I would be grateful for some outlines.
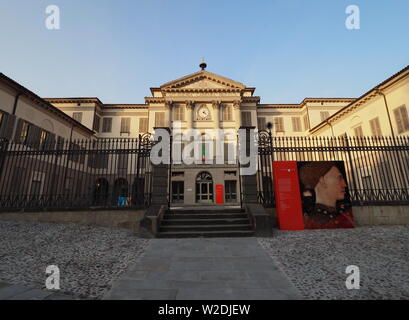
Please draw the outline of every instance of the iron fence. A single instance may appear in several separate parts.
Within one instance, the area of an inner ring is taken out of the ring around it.
[[[269,131],[259,131],[258,148],[259,157],[258,168],[258,200],[266,206],[275,207],[272,164],[273,161],[344,161],[345,171],[350,197],[353,205],[394,205],[409,204],[409,137],[405,136],[393,137],[349,137],[345,136],[337,137],[273,137]]]
[[[94,140],[50,141],[34,144],[9,142],[5,140],[0,140],[0,210],[55,210],[93,208],[137,208],[149,206],[151,197],[152,181],[152,173],[150,159],[150,152],[152,144],[149,134],[145,134],[136,139],[102,139]]]

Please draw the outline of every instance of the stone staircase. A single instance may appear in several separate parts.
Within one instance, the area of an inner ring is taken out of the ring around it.
[[[211,237],[245,237],[254,235],[253,227],[249,216],[240,207],[230,206],[210,206],[206,207],[186,207],[172,208],[164,214],[163,218],[160,222],[158,238],[176,238]]]

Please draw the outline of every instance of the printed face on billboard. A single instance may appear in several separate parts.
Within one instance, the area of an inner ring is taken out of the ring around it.
[[[341,161],[316,161],[312,162],[297,162],[303,212],[304,224],[305,229],[347,228],[353,228],[355,225],[352,214],[352,207],[348,190],[346,179],[344,163]]]

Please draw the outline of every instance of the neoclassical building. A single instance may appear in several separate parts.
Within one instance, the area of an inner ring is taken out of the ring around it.
[[[392,136],[407,135],[409,131],[408,107],[409,103],[409,66],[398,72],[357,98],[305,98],[302,102],[293,104],[269,104],[261,103],[261,97],[254,95],[256,87],[248,87],[244,84],[207,71],[206,64],[202,63],[199,71],[150,89],[151,95],[141,104],[105,104],[96,97],[52,98],[42,98],[2,74],[0,78],[0,136],[8,139],[55,140],[121,138],[136,138],[141,134],[154,131],[155,127],[173,127],[177,122],[183,130],[196,129],[203,133],[207,130],[218,129],[235,134],[241,126],[254,127],[260,130],[265,129],[268,122],[273,123],[272,132],[274,136]],[[235,164],[225,162],[220,164],[175,165],[172,171],[172,201],[188,204],[201,203],[215,203],[215,185],[224,185],[224,202],[237,204],[239,191],[239,175]],[[235,150],[235,139],[224,143],[225,150]],[[203,157],[211,153],[204,146]]]

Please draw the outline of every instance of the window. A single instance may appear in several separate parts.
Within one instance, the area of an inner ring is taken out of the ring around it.
[[[130,122],[131,118],[127,117],[129,118],[121,118],[121,128],[120,133],[130,133]]]
[[[112,130],[112,118],[110,117],[106,117],[104,118],[103,119],[102,128],[102,132],[104,133],[111,132]]]
[[[80,148],[81,147],[77,144],[72,142],[70,142],[70,147],[68,155],[68,160],[75,162],[78,162],[79,160],[80,152],[79,154]]]
[[[309,130],[310,128],[308,115],[304,115],[303,119],[304,125],[305,130]]]
[[[123,153],[118,155],[118,170],[127,170],[128,166],[128,153]]]
[[[274,123],[275,131],[278,132],[284,132],[284,122],[282,117],[278,117],[274,118]]]
[[[82,117],[83,113],[81,112],[74,112],[73,115],[73,119],[79,122],[80,124],[82,121]]]
[[[172,202],[175,203],[183,203],[184,201],[184,182],[182,181],[172,181]]]
[[[25,144],[27,141],[29,128],[30,126],[27,122],[23,121],[19,137],[19,142],[23,144]]]
[[[348,134],[344,133],[340,135],[339,136],[339,145],[342,147],[347,147],[348,145],[347,135]]]
[[[356,144],[358,146],[360,146],[364,144],[364,142],[362,138],[363,137],[363,133],[362,126],[358,126],[354,128],[353,127],[355,137],[357,137],[359,138],[355,138]]]
[[[382,134],[380,126],[379,118],[377,117],[369,121],[371,129],[372,135],[375,136],[382,136]]]
[[[329,118],[330,115],[328,111],[321,111],[321,113],[320,111],[321,121],[325,121],[328,117]]]
[[[184,121],[185,118],[184,113],[184,107],[180,106],[175,106],[173,110],[174,110],[174,120],[177,121]]]
[[[45,146],[47,142],[49,133],[46,131],[45,130],[41,130],[40,137],[40,146],[39,144],[40,150],[44,149]]]
[[[251,112],[242,112],[242,126],[248,127],[252,125],[251,118]]]
[[[301,121],[300,117],[292,117],[292,121],[293,131],[296,132],[301,132],[302,130],[301,125]]]
[[[224,143],[224,163],[227,164],[236,164],[236,155],[235,144],[231,141],[225,140]]]
[[[354,128],[353,127],[354,133],[354,135],[358,137],[362,137],[363,135],[363,133],[362,126],[358,126]]]
[[[262,117],[261,118],[257,118],[257,125],[259,130],[265,130],[266,128],[266,118]]]
[[[95,115],[93,123],[93,129],[94,131],[99,132],[100,124],[100,117],[96,115]]]
[[[165,113],[163,112],[156,112],[155,115],[155,127],[164,127],[165,125]]]
[[[148,132],[148,118],[140,118],[139,121],[139,133],[144,133]]]
[[[16,118],[15,115],[8,114],[7,112],[4,112],[0,110],[0,138],[6,138],[11,141],[12,137],[13,131]]]
[[[230,181],[228,180],[226,181],[225,182],[225,201],[226,203],[231,202],[235,202],[237,201],[236,182],[235,180]]]
[[[394,110],[394,114],[399,134],[405,132],[409,130],[409,120],[406,106],[404,105],[400,107],[395,109]]]
[[[46,175],[42,172],[34,171],[32,177],[30,189],[30,195],[34,195],[38,196],[39,195],[42,193],[42,186],[44,179],[44,175]]]
[[[232,108],[231,106],[225,106],[223,109],[223,121],[233,121]]]

